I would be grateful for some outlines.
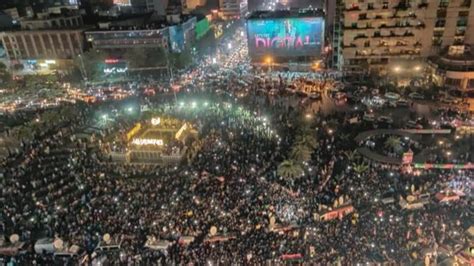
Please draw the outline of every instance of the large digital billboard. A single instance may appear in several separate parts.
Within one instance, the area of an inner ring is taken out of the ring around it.
[[[247,21],[247,30],[249,54],[252,58],[270,55],[278,57],[320,56],[324,41],[324,19],[320,17],[307,17],[303,18],[259,19],[251,19]]]

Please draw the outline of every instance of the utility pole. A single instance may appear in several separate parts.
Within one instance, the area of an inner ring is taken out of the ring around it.
[[[170,84],[172,85],[172,82],[174,78],[172,69],[170,65],[169,58],[169,51],[167,50],[165,50],[166,61],[167,65],[168,72],[170,79]],[[171,86],[171,88],[172,88],[175,100],[175,104],[177,104],[177,98],[176,93],[173,87]]]

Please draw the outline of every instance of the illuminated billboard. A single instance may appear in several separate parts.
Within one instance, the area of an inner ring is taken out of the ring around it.
[[[308,56],[317,57],[321,55],[321,51],[324,43],[324,19],[321,17],[306,17],[304,18],[287,18],[265,19],[251,19],[247,21],[247,30],[249,53],[250,57],[260,57],[269,55],[279,57],[297,57]]]

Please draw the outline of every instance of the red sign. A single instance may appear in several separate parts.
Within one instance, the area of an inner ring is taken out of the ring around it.
[[[117,59],[105,59],[105,63],[108,64],[116,64],[120,61]]]
[[[413,153],[410,149],[409,151],[403,154],[402,161],[403,164],[410,164],[412,163],[414,154]]]

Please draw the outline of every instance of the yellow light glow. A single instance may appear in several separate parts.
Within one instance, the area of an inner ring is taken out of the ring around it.
[[[149,145],[160,146],[164,145],[163,140],[159,139],[140,139],[136,138],[138,139],[133,139],[132,144],[137,145],[141,145],[139,146],[145,145]]]
[[[151,124],[155,126],[160,124],[161,122],[161,121],[160,117],[155,117],[157,118],[152,118],[151,120]]]

